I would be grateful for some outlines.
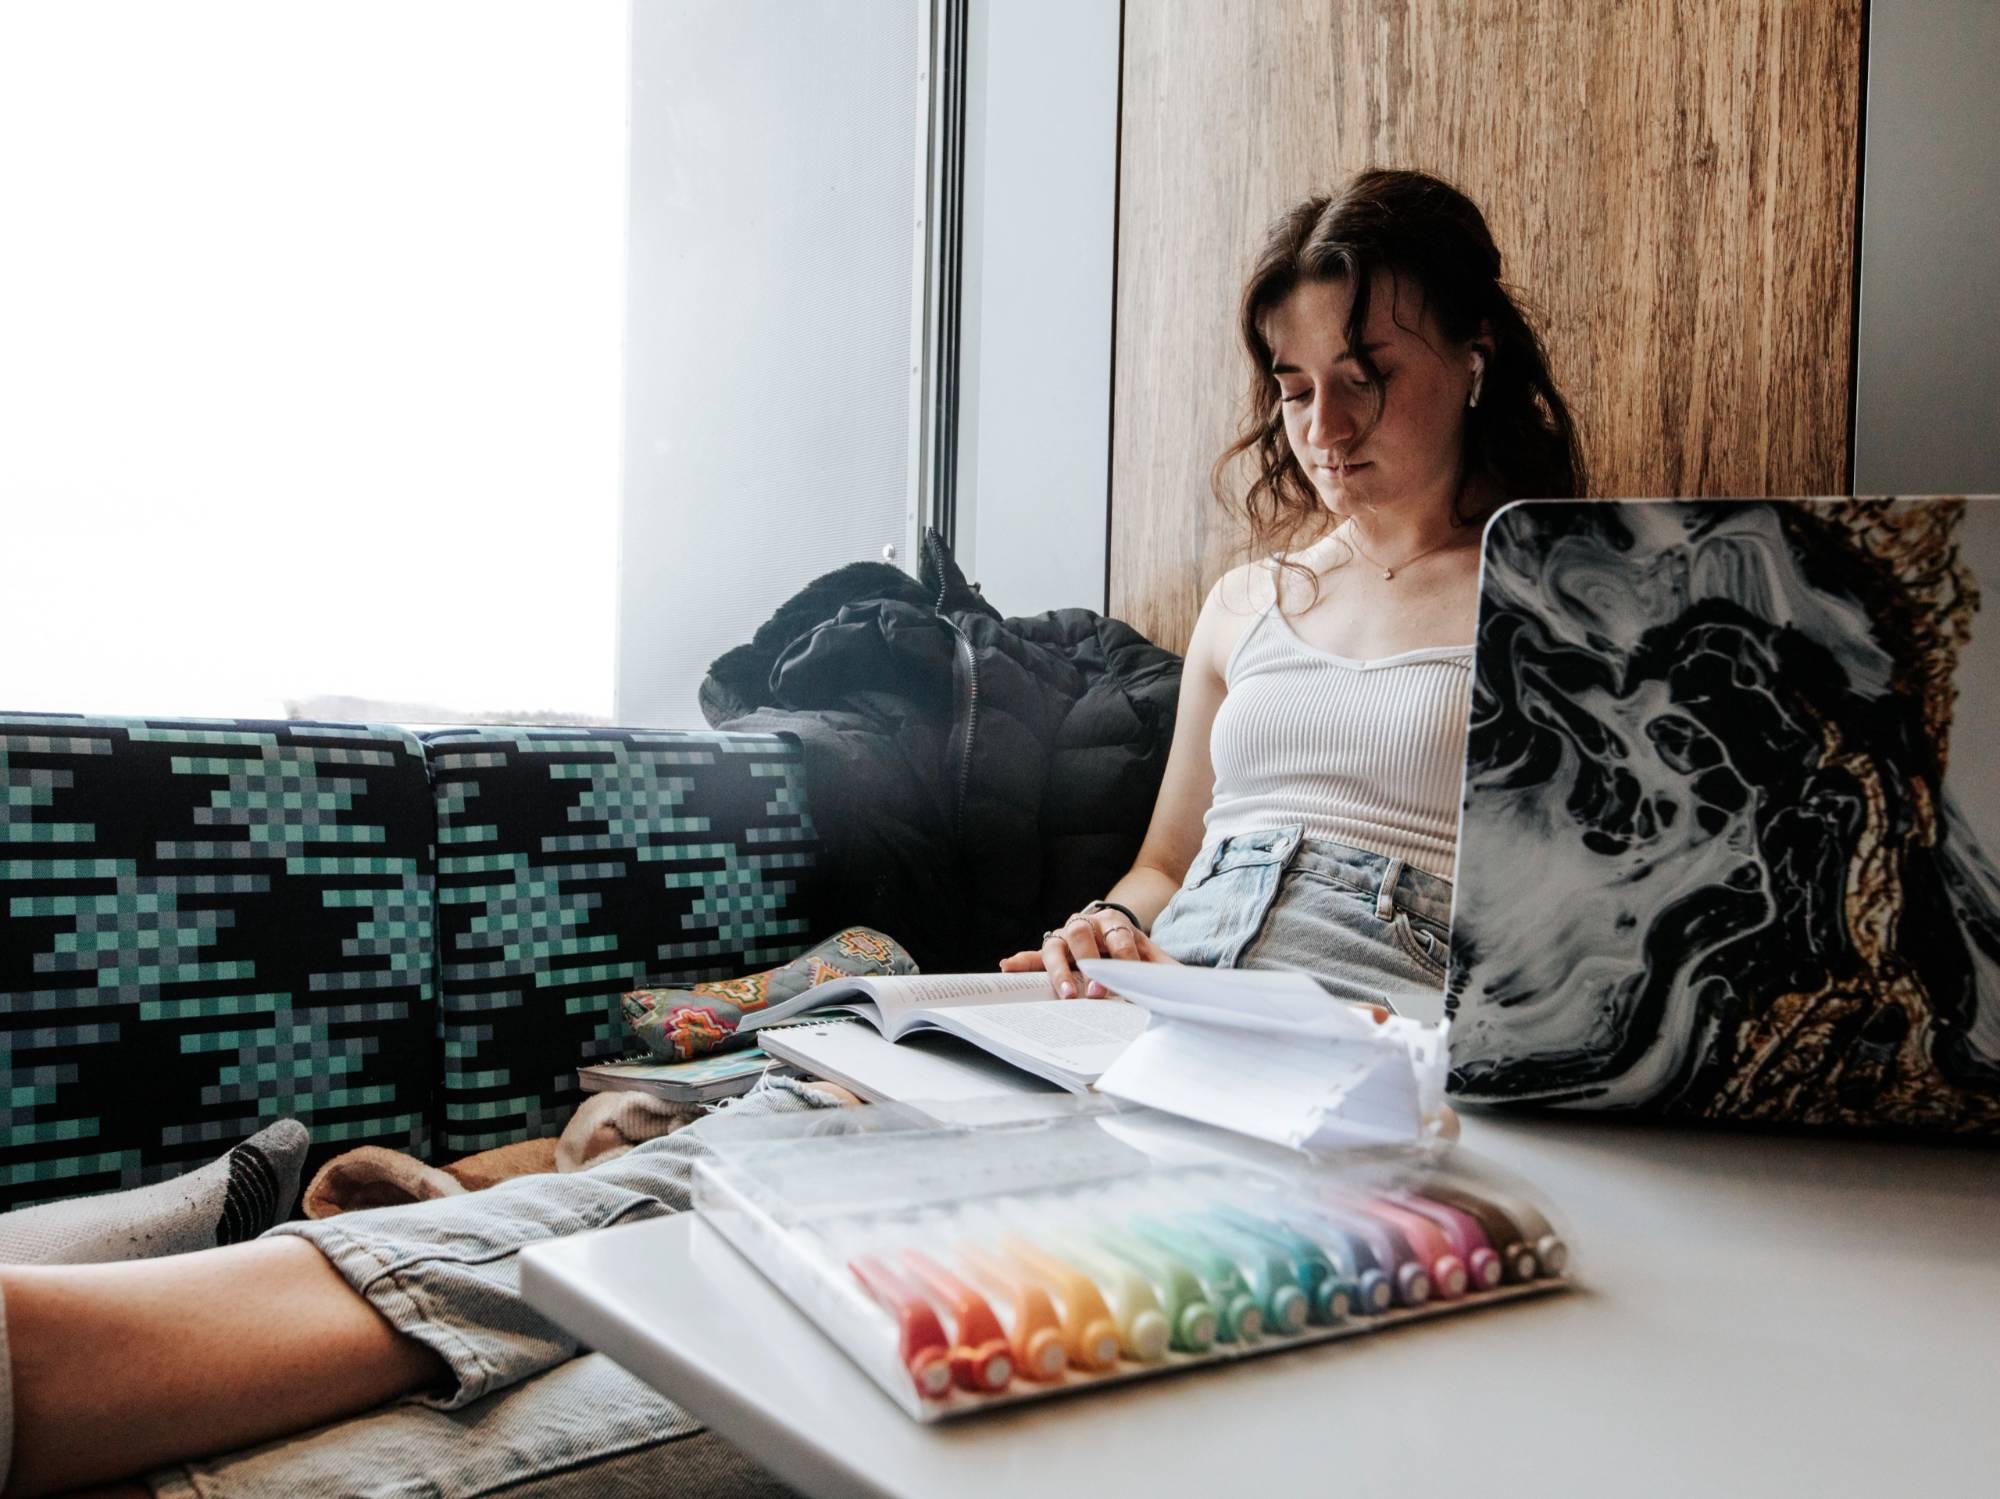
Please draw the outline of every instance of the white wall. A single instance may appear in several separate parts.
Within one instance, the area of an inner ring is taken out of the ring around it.
[[[2000,284],[1994,279],[2000,244],[2000,4],[1994,0],[1871,0],[1862,201],[1860,317],[1856,351],[1855,490],[1859,493],[2000,493]]]
[[[1993,274],[2000,237],[2000,7],[1996,0],[1870,0],[1862,195],[1860,318],[1857,332],[1854,491],[1861,494],[2000,494],[2000,289]],[[2000,730],[2000,700],[1968,690],[1955,705],[1949,789],[1989,850],[2000,846],[2000,800],[1991,795],[1990,748]],[[1961,534],[1968,562],[1989,592],[1959,666],[1962,685],[2000,681],[2000,533],[1999,518],[1983,514]]]
[[[616,712],[620,723],[699,727],[696,690],[711,660],[749,637],[775,607],[817,574],[903,546],[910,495],[910,386],[919,134],[920,0],[642,0],[633,7],[626,393]]]
[[[1064,606],[1105,607],[1120,16],[1119,0],[971,0],[958,535],[960,560],[1003,614],[1021,615]]]

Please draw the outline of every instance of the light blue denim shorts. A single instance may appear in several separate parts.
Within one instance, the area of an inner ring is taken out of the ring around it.
[[[159,1499],[594,1499],[665,1494],[681,1499],[781,1496],[792,1492],[655,1391],[599,1354],[580,1356],[577,1341],[521,1300],[517,1251],[551,1238],[689,1209],[694,1165],[707,1153],[701,1121],[584,1171],[526,1176],[459,1196],[280,1225],[270,1233],[306,1237],[394,1328],[436,1352],[449,1369],[449,1385],[280,1441],[156,1471],[145,1480]],[[768,1078],[729,1108],[732,1114],[782,1113],[832,1105],[787,1079]]]
[[[1397,859],[1333,842],[1305,839],[1301,825],[1289,825],[1220,839],[1204,847],[1151,931],[1155,941],[1178,960],[1199,966],[1293,970],[1311,975],[1345,998],[1358,987],[1384,996],[1398,1013],[1427,1022],[1442,1019],[1452,899],[1452,883]]]

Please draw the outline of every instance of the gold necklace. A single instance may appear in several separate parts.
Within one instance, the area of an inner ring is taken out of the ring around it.
[[[1361,547],[1353,534],[1343,538],[1356,554],[1373,567],[1380,569],[1383,580],[1391,580],[1395,575],[1396,568],[1385,565],[1373,558]],[[1448,536],[1444,540],[1404,560],[1398,567],[1406,568],[1415,562],[1449,545],[1456,537]],[[1347,528],[1351,534],[1355,529],[1350,521]]]

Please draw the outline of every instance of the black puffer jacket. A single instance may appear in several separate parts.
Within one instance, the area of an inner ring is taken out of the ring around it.
[[[810,810],[828,852],[826,878],[814,907],[826,924],[867,923],[897,936],[929,972],[988,970],[1005,954],[1038,943],[1041,930],[1103,892],[1130,866],[1150,815],[1171,740],[1181,662],[1124,624],[1079,608],[1005,620],[977,594],[934,535],[927,537],[923,583],[886,564],[853,564],[818,579],[780,608],[749,642],[715,661],[699,695],[705,718],[718,729],[795,732],[804,743]]]

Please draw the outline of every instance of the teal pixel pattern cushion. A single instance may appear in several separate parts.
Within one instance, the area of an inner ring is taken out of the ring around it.
[[[580,1100],[574,1072],[579,1064],[639,1050],[621,1021],[621,995],[654,981],[676,985],[734,976],[784,963],[812,941],[808,880],[818,862],[817,845],[806,808],[800,747],[792,736],[615,729],[467,728],[425,734],[437,801],[439,992],[443,1042],[438,1153],[444,1158],[560,1131]]]
[[[427,1153],[436,1027],[430,966],[434,820],[422,746],[402,729],[297,722],[201,721],[0,714],[0,1207],[136,1185],[181,1173],[281,1115],[302,1118],[314,1133],[310,1170],[332,1153],[365,1143]]]

